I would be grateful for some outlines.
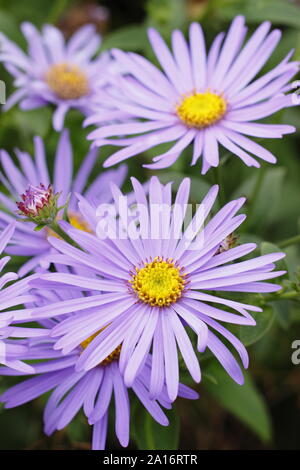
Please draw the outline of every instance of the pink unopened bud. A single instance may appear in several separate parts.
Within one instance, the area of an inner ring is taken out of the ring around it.
[[[47,189],[42,183],[38,186],[29,185],[29,188],[25,192],[25,193],[21,195],[23,201],[17,202],[17,206],[20,212],[28,217],[36,217],[40,215],[40,211],[44,208],[49,204],[53,194],[52,186],[50,184]]]

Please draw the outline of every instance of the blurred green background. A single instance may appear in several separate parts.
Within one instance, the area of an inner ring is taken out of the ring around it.
[[[129,448],[155,449],[300,449],[300,365],[292,365],[292,342],[300,338],[300,307],[299,296],[290,300],[287,295],[282,299],[253,296],[247,301],[261,304],[265,311],[257,316],[257,327],[231,328],[249,348],[250,366],[243,388],[234,384],[217,364],[216,360],[205,354],[200,356],[203,372],[203,382],[197,387],[201,396],[197,402],[178,400],[176,406],[179,417],[174,412],[170,415],[171,429],[160,429],[150,418],[134,406],[132,421],[132,441]],[[29,0],[0,0],[0,30],[23,47],[25,43],[20,30],[20,23],[26,19],[39,26],[49,21],[61,28],[67,37],[85,22],[94,22],[103,37],[102,49],[117,47],[138,52],[154,60],[146,35],[147,26],[154,26],[168,39],[172,30],[177,27],[186,32],[190,21],[200,21],[205,31],[208,45],[219,31],[227,29],[232,18],[237,14],[245,14],[250,32],[262,21],[269,20],[283,31],[282,40],[263,70],[268,70],[282,59],[290,49],[294,48],[294,59],[300,60],[300,2],[283,0],[119,0],[94,2],[88,1],[48,0]],[[262,182],[257,181],[258,170],[245,167],[237,158],[223,155],[221,171],[226,201],[243,194],[249,198],[246,207],[248,220],[239,234],[241,241],[252,240],[258,243],[258,252],[274,251],[278,245],[286,246],[288,274],[284,281],[286,291],[299,289],[300,245],[281,242],[300,233],[300,107],[277,113],[271,120],[295,125],[299,131],[280,140],[267,140],[262,143],[278,157],[277,165],[262,165]],[[89,449],[90,429],[83,416],[79,415],[68,428],[46,439],[42,431],[42,412],[45,401],[44,397],[30,404],[6,412],[0,407],[0,449]],[[51,108],[24,112],[15,107],[8,112],[0,114],[0,147],[12,152],[15,146],[32,152],[32,138],[36,133],[46,139],[50,168],[58,136],[51,128]],[[182,157],[168,171],[162,170],[158,176],[164,181],[174,180],[176,186],[186,174],[192,178],[192,199],[198,203],[210,184],[218,178],[212,171],[205,177],[200,176],[200,167],[189,167],[190,156],[187,151],[186,158]],[[72,111],[65,122],[70,129],[77,166],[89,148],[85,136],[91,129],[81,129],[82,116]],[[156,152],[152,150],[128,161],[129,172],[146,181],[151,173],[141,167],[142,161],[149,161]],[[1,66],[1,79],[6,82],[8,95],[12,89],[10,77]],[[107,148],[102,151],[99,164],[95,172],[102,171],[101,162],[113,149]],[[0,378],[0,391],[13,383],[12,379]],[[107,449],[119,448],[112,434],[107,443]],[[18,267],[20,260],[13,260],[11,267]]]

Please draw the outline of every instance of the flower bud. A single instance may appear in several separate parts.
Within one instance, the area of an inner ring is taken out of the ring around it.
[[[57,203],[60,193],[54,194],[52,186],[50,185],[46,188],[42,183],[38,186],[29,185],[28,189],[21,195],[22,201],[17,202],[18,212],[21,215],[26,216],[26,220],[35,222],[38,225],[42,226],[51,224],[55,219],[58,213],[63,207],[58,207]]]

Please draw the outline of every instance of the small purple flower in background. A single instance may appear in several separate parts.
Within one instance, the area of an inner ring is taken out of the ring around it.
[[[33,160],[29,154],[17,149],[16,153],[20,169],[15,165],[13,160],[5,150],[1,150],[0,157],[2,171],[0,179],[14,200],[0,191],[0,199],[2,206],[5,210],[0,210],[0,227],[4,227],[12,221],[16,220],[16,230],[9,246],[6,250],[9,254],[32,257],[29,261],[23,264],[19,272],[20,276],[25,274],[40,264],[45,256],[51,252],[51,247],[46,239],[51,232],[46,228],[34,232],[35,224],[24,222],[18,217],[16,204],[24,192],[27,206],[29,211],[30,199],[34,200],[34,204],[42,204],[41,194],[45,202],[52,195],[52,200],[57,199],[55,195],[59,193],[58,202],[60,206],[64,206],[71,195],[68,206],[68,215],[73,226],[90,231],[95,229],[96,221],[89,217],[89,223],[84,222],[78,210],[76,192],[83,195],[85,205],[88,205],[90,211],[100,203],[109,202],[110,196],[108,186],[111,181],[115,182],[118,186],[122,184],[126,175],[126,167],[122,166],[116,170],[102,173],[87,187],[88,179],[97,159],[97,153],[95,149],[89,152],[83,161],[75,177],[73,175],[73,155],[69,134],[65,129],[60,137],[56,151],[54,167],[53,178],[49,176],[43,140],[39,137],[34,137],[35,152]],[[18,204],[19,210],[25,206]],[[44,207],[51,212],[51,207]]]
[[[5,408],[15,407],[34,399],[47,392],[53,390],[45,409],[44,416],[44,431],[48,435],[68,425],[82,407],[89,424],[93,426],[93,436],[92,445],[93,449],[105,449],[109,412],[114,396],[115,408],[115,431],[121,445],[127,447],[129,440],[130,408],[130,402],[127,388],[119,368],[119,360],[121,349],[120,345],[105,358],[88,371],[76,372],[75,365],[78,359],[91,342],[93,337],[87,339],[71,352],[65,355],[55,349],[55,341],[48,336],[53,327],[59,328],[61,323],[50,319],[42,322],[45,327],[44,336],[37,339],[21,340],[21,346],[28,345],[26,352],[21,350],[19,356],[23,360],[40,360],[33,365],[35,371],[25,371],[25,376],[34,373],[39,375],[10,388],[0,396],[0,401],[5,403]],[[156,400],[151,398],[149,392],[151,355],[148,355],[138,376],[132,385],[132,389],[141,403],[158,423],[164,426],[168,426],[168,420],[160,406],[171,409],[171,403],[164,386]],[[179,395],[186,398],[193,399],[198,398],[198,394],[186,386],[179,384]],[[23,374],[10,368],[0,367],[0,375],[18,376]],[[57,300],[59,296],[58,291],[52,291],[47,293],[43,302],[46,306],[51,296]],[[62,299],[66,298],[66,293],[62,293]],[[71,294],[70,298],[76,296],[76,292]]]
[[[28,44],[28,56],[21,49],[1,33],[0,38],[1,45],[0,60],[14,78],[14,83],[17,90],[8,100],[4,109],[8,109],[19,101],[21,109],[32,109],[41,107],[51,103],[56,107],[53,117],[53,125],[56,131],[62,131],[65,116],[69,109],[74,108],[79,110],[85,115],[89,114],[91,105],[98,90],[107,85],[110,74],[114,72],[115,66],[108,53],[103,53],[93,60],[93,58],[99,49],[101,41],[100,36],[95,33],[95,28],[91,25],[82,26],[66,43],[60,30],[51,25],[44,25],[41,33],[30,22],[24,22],[21,27]]]
[[[0,277],[0,363],[23,373],[33,373],[33,368],[19,359],[28,350],[27,346],[11,338],[38,336],[41,330],[37,328],[30,328],[18,327],[12,324],[17,316],[20,321],[23,316],[19,315],[17,310],[14,315],[12,311],[7,309],[19,306],[23,304],[34,302],[37,298],[29,293],[30,289],[29,282],[33,280],[35,276],[30,276],[24,280],[18,281],[8,286],[5,285],[18,279],[18,275],[12,272],[7,272]],[[5,249],[7,244],[13,235],[14,229],[14,224],[10,224],[2,232],[0,236],[0,255]],[[0,273],[11,258],[7,256],[0,259]]]
[[[58,252],[50,257],[52,261],[60,266],[66,265],[72,268],[86,270],[84,274],[62,272],[42,274],[39,279],[33,281],[36,288],[65,289],[75,286],[75,297],[69,300],[49,302],[46,307],[37,307],[27,311],[27,315],[38,319],[59,317],[62,321],[51,331],[51,336],[58,339],[53,347],[67,355],[88,338],[93,337],[76,362],[76,371],[81,372],[91,370],[108,356],[121,344],[120,365],[127,386],[132,386],[151,349],[152,364],[149,390],[153,398],[160,395],[165,382],[169,396],[172,401],[177,397],[179,380],[178,348],[193,379],[198,383],[201,378],[199,362],[185,327],[194,332],[201,352],[208,348],[237,383],[243,384],[243,375],[240,366],[231,352],[219,339],[219,334],[232,344],[240,356],[244,367],[248,367],[248,355],[242,343],[219,322],[247,325],[256,324],[248,311],[262,311],[258,307],[220,297],[220,292],[271,292],[279,290],[281,286],[262,282],[282,275],[285,271],[274,271],[274,262],[284,257],[284,253],[276,253],[236,262],[239,258],[247,255],[257,247],[252,242],[218,252],[227,237],[232,234],[246,217],[236,214],[244,202],[244,198],[234,200],[227,204],[202,227],[216,199],[218,188],[213,186],[200,205],[187,228],[181,233],[186,215],[190,183],[188,178],[184,179],[178,190],[174,206],[171,206],[171,184],[164,186],[154,177],[150,180],[148,200],[142,185],[132,177],[136,204],[127,206],[126,198],[114,184],[112,190],[116,208],[116,222],[121,226],[134,222],[132,236],[119,236],[119,231],[108,217],[110,232],[105,239],[97,229],[97,236],[65,226],[66,233],[82,250],[54,237],[48,240]],[[72,316],[64,320],[63,316],[72,312]],[[217,308],[215,304],[225,305],[225,309]]]
[[[115,87],[118,91],[119,96],[110,95],[110,103],[118,110],[129,114],[136,121],[102,126],[104,121],[99,121],[101,125],[88,136],[98,147],[107,144],[125,147],[116,152],[105,161],[104,166],[108,167],[163,143],[175,142],[168,151],[155,157],[154,163],[144,166],[154,169],[167,168],[175,162],[186,147],[193,142],[193,155],[191,165],[195,165],[202,155],[202,174],[219,165],[219,144],[238,157],[248,166],[260,167],[254,156],[273,164],[277,160],[269,151],[246,136],[265,138],[281,138],[284,134],[295,132],[295,127],[288,125],[258,123],[254,121],[270,116],[280,110],[293,105],[292,94],[284,94],[291,89],[288,82],[299,70],[298,62],[289,62],[292,52],[287,55],[277,66],[259,78],[255,78],[269,58],[280,40],[281,33],[278,29],[269,33],[270,22],[263,22],[245,44],[246,29],[243,16],[237,16],[233,21],[226,36],[222,33],[217,35],[207,54],[201,25],[194,23],[190,26],[189,45],[179,30],[174,31],[172,35],[172,54],[157,31],[149,29],[149,39],[162,71],[140,55],[116,50],[112,51],[113,56],[129,73],[115,80]],[[97,114],[86,119],[86,124],[97,124]]]

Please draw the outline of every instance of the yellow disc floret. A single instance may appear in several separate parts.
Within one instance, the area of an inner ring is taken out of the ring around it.
[[[116,360],[118,360],[120,355],[121,350],[121,346],[120,344],[117,348],[102,361],[99,364],[99,366],[105,366]],[[82,342],[81,343],[81,348],[86,349],[92,341],[95,338],[106,328],[102,328],[102,329],[92,335]]]
[[[88,223],[80,216],[82,215],[73,212],[69,212],[68,215],[69,220],[71,225],[75,228],[81,230],[85,232],[92,233],[92,230]]]
[[[225,99],[220,95],[207,91],[203,93],[195,93],[185,97],[180,104],[176,107],[177,114],[184,123],[191,127],[202,128],[209,126],[220,120],[226,112],[227,105]]]
[[[152,262],[143,264],[145,265],[141,268],[135,268],[136,273],[132,274],[132,278],[129,282],[133,290],[140,300],[153,306],[161,307],[168,306],[176,301],[180,298],[185,287],[186,282],[185,277],[186,275],[182,273],[182,269],[174,264],[171,259],[164,260],[160,257],[156,257]]]
[[[55,64],[56,65],[51,66],[46,75],[46,81],[49,86],[52,90],[59,98],[68,100],[69,99],[77,99],[83,96],[88,94],[89,90],[89,85],[88,80],[84,72],[76,65],[69,64],[65,63]]]

